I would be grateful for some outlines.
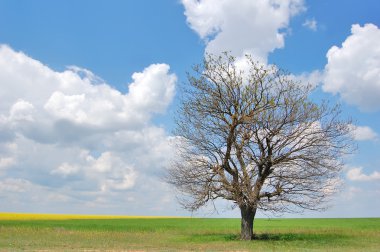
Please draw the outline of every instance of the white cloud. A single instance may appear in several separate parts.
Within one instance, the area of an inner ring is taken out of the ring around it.
[[[362,189],[357,187],[350,186],[345,190],[343,191],[342,195],[345,200],[350,200],[357,196],[358,194],[362,194],[363,192],[363,190]]]
[[[313,31],[317,31],[317,21],[313,18],[311,19],[309,19],[305,20],[305,21],[302,25],[307,28]]]
[[[32,114],[34,107],[31,103],[28,102],[21,99],[16,102],[16,103],[12,105],[11,110],[10,108],[9,119],[12,121],[32,121],[34,120]]]
[[[10,166],[15,163],[15,162],[14,158],[10,157],[0,157],[0,169],[4,169]]]
[[[359,168],[353,168],[347,171],[347,177],[349,180],[356,181],[365,181],[380,180],[380,172],[376,171],[369,175],[362,173],[362,167],[357,167]]]
[[[205,40],[207,45],[206,52],[211,53],[218,54],[224,51],[231,51],[232,55],[240,57],[247,53],[252,55],[264,63],[266,63],[268,54],[276,49],[283,47],[285,34],[284,29],[288,28],[290,18],[305,9],[303,4],[303,0],[262,0],[258,1],[246,0],[181,0],[184,6],[188,24],[201,38]]]
[[[123,158],[114,153],[108,151],[101,154],[97,159],[92,156],[88,154],[82,155],[87,163],[87,167],[84,167],[85,171],[88,175],[90,177],[97,179],[101,178],[100,187],[102,192],[109,190],[124,190],[134,187],[137,177],[137,173],[130,163],[129,165],[127,160],[123,160]]]
[[[108,85],[100,78],[88,70],[73,66],[62,72],[57,72],[21,52],[16,52],[8,46],[0,45],[0,198],[8,202],[7,211],[27,211],[44,207],[46,211],[54,211],[55,207],[68,207],[82,211],[92,212],[92,206],[109,211],[122,211],[129,199],[134,198],[134,205],[126,208],[132,211],[140,209],[141,205],[161,205],[160,199],[170,191],[157,182],[161,169],[166,166],[172,153],[171,140],[163,128],[154,125],[151,120],[158,113],[164,113],[174,97],[177,78],[166,64],[152,64],[141,72],[133,74],[128,93],[124,94]],[[47,197],[55,197],[55,204],[50,203]],[[38,195],[46,195],[44,200]]]
[[[351,133],[352,135],[355,140],[359,141],[372,140],[376,140],[378,137],[378,135],[374,130],[367,126],[358,126],[350,124]]]
[[[31,184],[29,181],[22,179],[15,179],[9,178],[11,179],[5,179],[4,181],[0,181],[0,192],[7,192],[7,193],[11,192],[22,193],[26,191],[31,188]]]
[[[169,66],[165,64],[155,64],[149,66],[141,73],[135,73],[131,76],[134,82],[129,85],[129,91],[128,98],[131,99],[131,103],[137,108],[143,112],[152,112],[163,113],[166,109],[168,105],[171,101],[173,97],[174,93],[175,84],[177,80],[176,76],[172,74],[168,75],[169,70]]]
[[[169,66],[165,64],[157,64],[149,66],[141,73],[133,73],[134,82],[130,84],[129,94],[123,94],[104,83],[94,85],[91,81],[97,77],[86,69],[79,74],[79,68],[73,67],[63,72],[55,72],[37,61],[20,52],[16,52],[7,46],[0,45],[0,78],[2,85],[0,112],[6,117],[5,111],[10,109],[8,119],[10,121],[21,120],[34,120],[41,124],[45,123],[50,124],[60,120],[64,120],[72,124],[86,128],[96,128],[102,130],[112,130],[124,128],[139,127],[147,122],[154,113],[163,113],[173,98],[177,79],[175,75],[169,73]]]
[[[68,66],[67,69],[75,73],[83,79],[87,79],[90,83],[95,84],[105,84],[105,81],[101,78],[90,71],[91,70],[86,69],[76,66]]]
[[[62,177],[66,177],[70,175],[75,174],[79,171],[79,167],[75,165],[71,165],[65,162],[56,169],[52,170],[51,174],[58,174],[64,176]]]
[[[380,30],[375,24],[367,24],[363,26],[356,24],[351,27],[351,35],[343,42],[341,47],[334,46],[328,51],[327,56],[328,62],[325,68],[325,74],[323,90],[334,94],[338,94],[349,104],[357,105],[360,109],[368,111],[380,110],[380,43]]]
[[[15,157],[15,152],[17,148],[18,147],[11,143],[2,143],[1,138],[0,139],[0,178],[4,171],[8,169],[17,163],[16,161],[17,161]]]
[[[132,170],[131,169],[129,174],[125,174],[121,177],[120,178],[118,177],[114,179],[108,179],[102,186],[102,191],[104,191],[108,189],[109,188],[116,190],[125,190],[130,188],[134,186],[135,185],[136,177],[137,177],[136,173]]]
[[[318,86],[323,80],[323,74],[322,72],[318,70],[315,70],[311,72],[310,73],[306,72],[299,75],[290,75],[290,77],[299,82],[303,85],[305,84],[309,84],[314,87]]]
[[[100,157],[96,160],[92,157],[90,156],[86,157],[86,160],[89,161],[93,161],[93,163],[92,168],[97,171],[100,172],[104,173],[110,171],[112,168],[112,153],[110,152],[103,152]]]

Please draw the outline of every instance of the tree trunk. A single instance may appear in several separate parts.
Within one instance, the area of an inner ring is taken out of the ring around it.
[[[244,240],[252,240],[253,238],[253,225],[254,219],[256,212],[256,208],[254,208],[246,206],[240,206],[241,214],[241,239]]]

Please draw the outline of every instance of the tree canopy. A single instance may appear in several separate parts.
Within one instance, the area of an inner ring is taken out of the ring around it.
[[[178,156],[168,171],[168,182],[174,185],[183,195],[181,202],[185,208],[194,211],[211,201],[221,198],[228,200],[240,208],[242,216],[242,239],[253,239],[253,222],[257,209],[276,212],[293,211],[297,209],[322,209],[324,201],[335,191],[340,171],[344,164],[342,156],[350,151],[351,143],[349,135],[350,120],[341,120],[339,105],[330,106],[326,101],[315,102],[309,97],[313,89],[311,85],[297,82],[288,74],[274,66],[266,66],[254,61],[249,55],[245,59],[245,68],[239,67],[235,58],[226,53],[220,56],[207,55],[202,64],[196,65],[193,73],[188,75],[188,84],[184,89],[184,94],[180,109],[177,114],[177,126],[175,133],[180,139],[178,146]]]

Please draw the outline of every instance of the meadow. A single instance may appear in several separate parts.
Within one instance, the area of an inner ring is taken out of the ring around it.
[[[0,213],[0,251],[103,251],[107,250],[116,251],[136,250],[143,251],[260,251],[380,251],[380,218],[326,219],[255,219],[255,231],[257,239],[253,241],[239,241],[240,219],[192,218],[136,217],[122,216],[57,215],[14,214]]]

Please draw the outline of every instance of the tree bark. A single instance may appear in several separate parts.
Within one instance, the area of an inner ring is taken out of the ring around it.
[[[252,240],[254,236],[253,233],[253,227],[254,219],[256,212],[256,208],[251,207],[247,206],[240,206],[241,214],[241,239],[244,240]]]

